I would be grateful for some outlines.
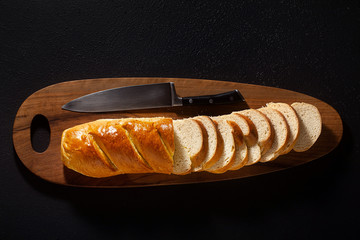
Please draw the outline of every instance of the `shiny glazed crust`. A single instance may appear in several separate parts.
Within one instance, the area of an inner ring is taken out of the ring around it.
[[[165,118],[143,119],[138,119],[100,120],[76,126],[64,131],[62,136],[61,153],[63,163],[68,168],[87,176],[100,178],[105,177],[128,173],[149,173],[156,172],[170,174],[173,169],[172,157],[174,152],[172,119]]]

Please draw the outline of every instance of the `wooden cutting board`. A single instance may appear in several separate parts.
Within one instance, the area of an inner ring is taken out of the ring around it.
[[[81,80],[65,82],[49,86],[36,92],[26,99],[17,112],[13,128],[13,143],[18,156],[24,165],[32,172],[41,178],[54,183],[66,185],[88,187],[130,187],[164,185],[207,182],[242,178],[282,170],[312,161],[330,152],[337,146],[341,139],[343,131],[342,122],[340,117],[336,110],[326,103],[310,96],[296,92],[277,88],[239,83],[209,80],[166,78],[111,78],[109,79],[97,79]],[[278,158],[274,161],[266,163],[258,163],[254,165],[244,167],[236,171],[229,171],[223,174],[213,174],[205,172],[195,173],[183,176],[156,174],[130,174],[98,179],[84,176],[64,167],[61,160],[60,153],[61,133],[66,129],[76,125],[102,118],[147,117],[167,116],[175,119],[200,115],[208,115],[212,116],[229,113],[247,108],[259,108],[269,102],[284,102],[290,104],[294,102],[305,102],[315,105],[321,113],[323,124],[322,132],[318,140],[310,150],[302,153],[291,152]],[[246,103],[216,106],[188,107],[181,107],[106,113],[78,113],[62,110],[62,105],[78,97],[94,92],[111,88],[161,82],[174,82],[178,96],[190,96],[214,94],[238,89],[245,99]],[[48,148],[42,153],[37,152],[32,148],[31,139],[31,124],[34,117],[39,114],[45,116],[48,120],[50,128],[50,142]]]

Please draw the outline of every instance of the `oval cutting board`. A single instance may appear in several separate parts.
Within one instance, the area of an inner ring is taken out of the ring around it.
[[[54,183],[66,185],[88,187],[129,187],[180,184],[206,182],[236,179],[272,172],[289,168],[314,160],[330,152],[337,146],[341,139],[343,130],[341,118],[334,108],[324,102],[310,96],[296,92],[277,88],[239,83],[209,80],[166,78],[111,78],[109,79],[97,79],[81,80],[65,82],[49,86],[36,92],[26,99],[19,109],[13,127],[13,143],[18,156],[24,165],[32,172],[41,178]],[[207,115],[214,116],[222,114],[226,114],[246,108],[259,108],[269,102],[284,102],[290,104],[294,102],[305,102],[315,105],[321,113],[323,124],[323,130],[318,140],[310,150],[302,153],[291,152],[267,163],[260,163],[250,166],[246,166],[236,171],[229,171],[223,174],[213,174],[205,172],[194,173],[183,176],[156,174],[128,174],[98,179],[84,176],[64,167],[61,160],[60,153],[61,133],[66,129],[76,125],[102,118],[147,117],[165,116],[175,119],[200,115]],[[179,107],[106,113],[78,113],[62,110],[62,105],[74,99],[86,94],[111,88],[161,82],[174,82],[178,96],[190,96],[214,94],[238,89],[245,99],[246,103],[216,106],[188,107]],[[30,129],[33,118],[39,114],[44,116],[49,120],[50,130],[50,142],[48,148],[41,154],[33,150],[30,137]]]

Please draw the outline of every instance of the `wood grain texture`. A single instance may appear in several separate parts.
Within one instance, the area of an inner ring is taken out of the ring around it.
[[[310,96],[292,91],[277,88],[238,83],[209,80],[166,78],[112,78],[108,79],[93,79],[64,82],[46,87],[29,96],[20,107],[14,121],[13,132],[13,143],[16,151],[21,161],[31,172],[48,181],[58,184],[87,187],[129,187],[180,184],[206,182],[236,179],[272,172],[289,168],[314,160],[330,152],[337,146],[341,139],[343,131],[342,122],[340,117],[336,110],[326,103]],[[61,135],[64,130],[73,126],[102,118],[149,117],[166,116],[175,119],[200,115],[207,115],[214,116],[222,114],[226,114],[246,108],[258,108],[271,101],[288,103],[299,102],[306,102],[315,105],[320,111],[323,122],[323,130],[318,140],[310,150],[302,153],[291,152],[278,158],[274,161],[266,163],[258,163],[254,165],[244,167],[236,171],[229,171],[223,174],[213,174],[205,172],[193,173],[183,176],[156,174],[129,174],[99,179],[87,177],[70,170],[63,166],[60,156]],[[176,90],[179,96],[190,96],[214,94],[239,89],[247,103],[216,106],[188,107],[179,107],[106,113],[78,113],[62,110],[62,105],[74,99],[86,94],[111,88],[135,85],[165,82],[175,82]],[[32,120],[39,113],[48,119],[50,127],[50,143],[46,151],[39,153],[33,150],[30,137],[30,128]]]

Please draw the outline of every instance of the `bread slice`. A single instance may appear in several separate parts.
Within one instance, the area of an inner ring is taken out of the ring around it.
[[[188,152],[183,145],[181,141],[179,136],[179,132],[174,127],[174,138],[175,150],[173,159],[174,161],[173,173],[177,175],[183,175],[187,174],[191,172],[191,164],[192,164],[189,153]]]
[[[234,118],[239,120],[235,121],[238,123],[243,132],[244,138],[245,136],[245,141],[250,145],[254,145],[258,143],[258,137],[256,128],[253,122],[247,117],[243,115],[237,113],[233,113],[230,115],[234,115],[239,117],[241,118]]]
[[[235,160],[232,166],[229,170],[237,170],[244,166],[248,161],[248,147],[244,138],[251,136],[250,127],[246,120],[241,115],[233,114],[229,114],[227,115],[222,115],[221,117],[226,120],[230,123],[234,130],[235,150]]]
[[[295,110],[299,119],[300,130],[298,138],[293,148],[294,151],[298,152],[302,152],[307,150],[311,148],[321,134],[322,126],[322,122],[320,113],[318,109],[313,105],[306,103],[295,102],[291,105]]]
[[[271,102],[266,105],[268,107],[278,110],[284,117],[288,125],[289,129],[289,137],[288,142],[285,148],[282,152],[281,154],[285,154],[291,151],[295,144],[298,138],[299,134],[299,122],[298,117],[295,111],[289,104],[285,103],[275,103]]]
[[[226,120],[233,121],[240,127],[242,134],[244,138],[248,137],[252,134],[250,131],[250,127],[248,123],[243,116],[239,115],[240,114],[236,114],[232,113],[234,114],[221,115],[220,117]]]
[[[260,147],[262,155],[263,154],[267,153],[266,152],[272,145],[274,137],[274,134],[271,128],[269,120],[264,114],[259,111],[255,109],[248,109],[243,111],[235,112],[236,113],[246,117],[250,119],[250,121],[254,124],[257,131],[258,140],[258,144]]]
[[[232,127],[234,131],[233,133],[235,144],[235,157],[234,161],[231,167],[227,170],[237,170],[244,166],[247,163],[248,159],[248,149],[245,143],[244,139],[243,134],[239,126],[236,122],[228,120],[228,122]]]
[[[204,146],[205,144],[207,150],[202,163],[198,166],[193,168],[193,171],[196,172],[201,171],[205,168],[209,168],[219,159],[222,152],[222,144],[223,144],[221,140],[219,140],[219,136],[220,134],[215,124],[211,119],[210,117],[206,116],[198,116],[193,118],[194,120],[198,122],[202,129],[204,138]]]
[[[194,165],[198,167],[198,162],[202,163],[202,159],[198,159],[203,155],[204,142],[203,135],[201,128],[197,121],[190,119],[183,119],[179,120],[173,120],[174,132],[175,149],[174,156],[174,168],[173,173],[181,175],[182,174],[186,174],[190,172]]]
[[[263,162],[267,162],[273,160],[279,156],[282,151],[283,151],[287,144],[288,138],[288,126],[286,121],[282,114],[278,111],[272,108],[268,107],[264,107],[259,109],[259,111],[263,113],[270,121],[270,123],[274,133],[274,140],[272,145],[270,149],[263,154],[260,161]]]
[[[248,146],[248,160],[246,164],[247,165],[252,165],[260,161],[261,157],[261,150],[259,145],[258,144],[254,144],[256,145]]]
[[[205,169],[206,171],[214,173],[222,173],[228,170],[232,165],[235,159],[235,142],[233,134],[234,134],[234,131],[231,125],[225,120],[219,117],[215,117],[211,119],[216,123],[216,124],[220,134],[220,138],[221,138],[224,144],[223,150],[220,157],[218,161],[208,169]]]
[[[259,146],[257,142],[257,133],[256,129],[254,125],[249,118],[248,118],[236,113],[221,116],[225,119],[230,120],[231,120],[237,123],[237,124],[240,128],[243,134],[244,140],[247,147],[247,158],[246,165],[250,165],[255,163],[259,161],[261,157],[261,151]]]

